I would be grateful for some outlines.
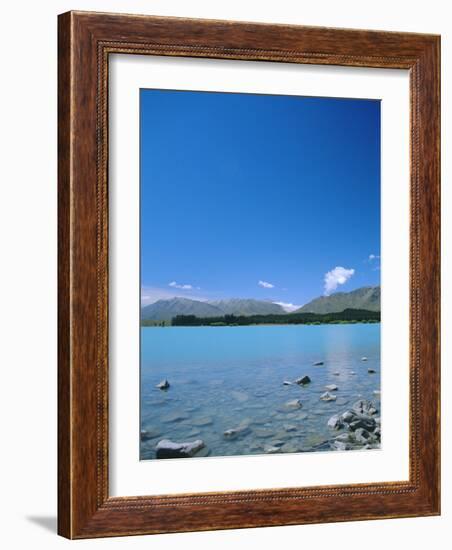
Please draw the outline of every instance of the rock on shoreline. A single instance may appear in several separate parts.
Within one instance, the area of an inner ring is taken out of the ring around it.
[[[204,442],[200,439],[189,442],[182,442],[180,443],[174,442],[168,439],[165,439],[158,442],[156,448],[156,458],[160,459],[177,458],[189,458],[195,456],[197,452],[204,448],[205,446]]]
[[[351,409],[346,410],[341,414],[336,414],[329,419],[327,424],[330,429],[337,430],[347,430],[334,438],[330,443],[331,448],[335,450],[370,449],[379,447],[381,438],[380,423],[380,418],[376,416],[378,411],[374,404],[370,401],[361,399],[354,404]]]

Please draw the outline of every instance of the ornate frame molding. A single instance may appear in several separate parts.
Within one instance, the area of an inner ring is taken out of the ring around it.
[[[74,538],[337,521],[439,514],[439,206],[440,152],[439,143],[439,36],[245,23],[81,12],[68,12],[59,18],[59,534]],[[110,54],[162,55],[386,68],[401,68],[410,70],[411,134],[410,327],[410,480],[404,482],[140,497],[108,497],[108,60]]]

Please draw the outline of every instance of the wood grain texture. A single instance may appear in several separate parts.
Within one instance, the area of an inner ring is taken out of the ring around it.
[[[58,129],[58,518],[59,532],[71,533],[70,516],[66,511],[71,509],[71,457],[70,449],[71,427],[70,392],[71,353],[70,338],[70,303],[71,299],[69,270],[70,264],[70,184],[71,178],[70,161],[71,157],[70,140],[71,87],[70,78],[70,32],[59,32],[58,39],[58,118],[59,122]],[[59,19],[60,29],[67,25],[71,15],[65,14]]]
[[[440,505],[439,375],[440,271],[439,248],[440,171],[439,144],[439,37],[430,35],[213,21],[97,13],[71,12],[59,16],[59,164],[59,315],[58,320],[59,356],[59,476],[58,531],[67,538],[78,538],[369,519],[438,514]],[[405,482],[199,494],[111,498],[108,494],[108,58],[111,53],[179,56],[408,69],[410,73],[411,137],[410,318],[410,480]]]

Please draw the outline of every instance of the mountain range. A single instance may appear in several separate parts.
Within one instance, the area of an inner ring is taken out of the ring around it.
[[[269,302],[251,299],[234,299],[214,301],[201,301],[180,297],[176,297],[169,299],[163,299],[146,306],[141,309],[141,316],[142,320],[154,320],[159,321],[168,320],[177,315],[194,315],[198,317],[220,317],[227,314],[242,315],[267,314],[282,314],[286,311],[279,305]]]
[[[239,315],[254,315],[287,314],[286,310],[278,304],[267,301],[252,299],[241,299],[237,298],[213,301],[204,301],[194,300],[182,297],[176,297],[169,299],[163,299],[141,308],[141,319],[148,321],[165,321],[170,320],[177,315],[194,315],[198,317],[220,317],[228,314]],[[327,296],[318,297],[294,312],[327,313],[340,312],[348,308],[375,311],[380,311],[380,286],[375,287],[365,287],[349,292],[340,292]]]
[[[309,312],[321,314],[340,312],[346,309],[359,309],[371,311],[380,311],[380,286],[363,287],[350,292],[339,292],[326,296],[319,297],[311,301],[295,311],[301,313]]]

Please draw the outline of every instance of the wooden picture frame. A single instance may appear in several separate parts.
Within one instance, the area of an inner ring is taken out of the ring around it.
[[[436,515],[440,513],[440,213],[440,38],[434,35],[217,21],[81,12],[69,12],[59,16],[58,111],[58,207],[59,211],[58,276],[59,307],[58,322],[58,533],[68,538],[79,538],[346,521],[355,520]],[[281,489],[136,497],[109,497],[108,484],[108,106],[107,100],[109,55],[114,53],[197,57],[381,68],[409,69],[411,118],[410,289],[410,481]]]

